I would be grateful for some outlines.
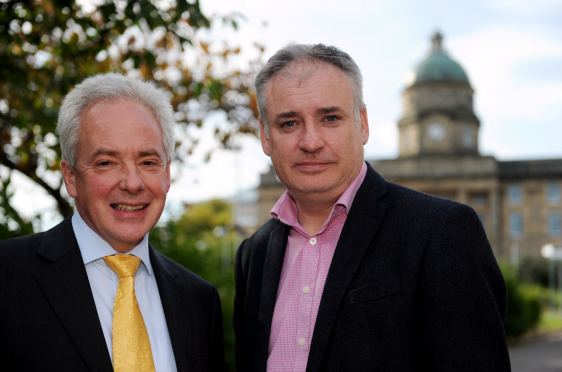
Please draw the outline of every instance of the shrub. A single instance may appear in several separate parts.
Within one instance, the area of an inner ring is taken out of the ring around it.
[[[547,287],[548,285],[548,264],[547,260],[541,257],[537,256],[524,256],[520,261],[518,266],[519,277],[521,281],[525,282],[538,284]]]
[[[167,224],[156,227],[150,232],[150,243],[154,248],[188,269],[216,286],[221,300],[223,319],[225,358],[227,371],[234,371],[234,334],[232,326],[234,291],[233,260],[236,248],[241,243],[241,237],[231,224],[232,218],[232,205],[221,200],[212,200],[207,202],[190,206],[180,218],[170,220]],[[219,238],[213,231],[217,226],[226,227]]]
[[[533,329],[538,325],[540,318],[542,309],[547,300],[547,296],[545,296],[545,290],[539,286],[520,282],[516,270],[502,265],[502,272],[506,281],[508,301],[507,312],[504,325],[506,336],[509,338],[517,337]]]

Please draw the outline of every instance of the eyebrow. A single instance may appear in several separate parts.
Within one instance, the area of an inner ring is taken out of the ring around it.
[[[117,157],[121,155],[121,153],[117,151],[110,150],[104,149],[97,149],[90,157],[90,159],[94,159],[100,156],[106,156]]]
[[[300,113],[295,111],[287,111],[289,112],[284,112],[276,115],[276,119],[285,119],[295,117],[300,115]],[[317,110],[317,114],[327,114],[342,110],[337,106],[331,106],[333,107],[320,108]]]
[[[276,115],[276,119],[283,119],[290,118],[294,117],[299,116],[299,113],[295,111],[291,111],[287,112],[284,112]]]
[[[98,149],[91,155],[90,159],[94,159],[100,156],[103,156],[118,157],[122,155],[122,153],[118,151],[103,149]],[[147,157],[154,156],[161,157],[161,153],[158,151],[154,149],[149,149],[151,150],[139,151],[138,156],[141,157]]]
[[[338,111],[340,111],[340,107],[334,106],[325,108],[320,108],[317,110],[317,114],[327,114],[332,113]]]
[[[152,149],[151,150],[141,151],[138,153],[139,157],[145,157],[154,156],[161,157],[161,153],[159,151]]]

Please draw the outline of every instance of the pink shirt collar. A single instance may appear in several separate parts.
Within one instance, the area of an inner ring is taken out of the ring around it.
[[[304,230],[298,221],[298,208],[296,202],[289,192],[285,191],[271,211],[272,217],[287,225],[292,227],[299,231],[302,234],[306,236],[308,235]],[[326,228],[334,217],[344,212],[348,213],[357,192],[364,180],[367,169],[366,163],[363,162],[360,172],[353,181],[342,194],[336,203],[323,227],[316,235],[321,234]],[[338,206],[342,206],[344,208],[338,208]]]

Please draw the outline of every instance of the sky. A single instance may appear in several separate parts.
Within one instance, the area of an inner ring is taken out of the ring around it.
[[[217,28],[210,37],[228,39],[231,44],[241,46],[248,59],[253,58],[253,42],[266,46],[265,59],[290,43],[322,43],[336,46],[351,54],[364,74],[364,94],[369,116],[370,138],[365,148],[365,157],[369,159],[394,158],[398,153],[397,122],[401,115],[401,94],[405,86],[405,75],[429,52],[431,35],[438,29],[444,34],[444,46],[451,56],[463,66],[475,91],[475,111],[481,121],[480,150],[483,155],[492,155],[501,160],[556,158],[562,157],[562,2],[557,0],[524,1],[520,0],[483,1],[407,0],[350,0],[346,1],[310,0],[258,1],[254,0],[202,0],[201,5],[205,14],[227,14],[240,11],[245,17],[237,33],[225,28]],[[198,199],[233,192],[221,180],[234,180],[235,167],[225,165],[234,163],[234,155],[219,153],[209,164],[184,172],[178,183],[182,185],[170,196]],[[262,152],[258,141],[248,139],[244,150],[237,155],[239,172],[244,168],[244,175],[238,175],[238,190],[255,188],[259,181],[259,172],[267,171],[270,161]],[[213,119],[206,124],[213,127]]]
[[[364,78],[364,97],[369,114],[370,137],[365,149],[366,159],[395,158],[398,153],[397,122],[401,115],[401,97],[407,72],[426,56],[430,46],[430,37],[438,29],[444,36],[444,48],[465,70],[475,91],[475,111],[480,120],[480,152],[484,155],[492,155],[500,160],[562,158],[562,0],[474,0],[470,1],[420,0],[348,0],[344,2],[328,0],[200,0],[203,13],[223,15],[238,11],[244,16],[238,31],[222,26],[216,27],[206,36],[211,40],[227,40],[232,45],[240,45],[243,52],[237,63],[244,69],[246,61],[256,57],[254,43],[264,44],[266,60],[279,49],[291,43],[322,43],[335,46],[349,53],[361,68]],[[208,149],[214,145],[212,134],[214,127],[225,124],[221,115],[212,115],[205,122],[200,147],[194,154],[189,167],[173,169],[174,182],[168,195],[168,211],[176,211],[181,203],[192,203],[215,197],[228,197],[245,190],[255,189],[259,183],[259,174],[269,170],[270,159],[263,154],[259,141],[251,137],[242,139],[243,149],[239,151],[215,151],[209,163],[202,161]],[[29,198],[29,195],[41,195],[41,191],[21,177],[16,177],[19,187],[11,203],[25,215],[33,210],[48,211],[53,202],[46,197]]]

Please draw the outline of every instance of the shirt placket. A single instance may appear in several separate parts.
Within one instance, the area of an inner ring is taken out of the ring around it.
[[[306,367],[312,332],[312,312],[314,293],[316,286],[316,282],[319,260],[319,253],[320,243],[318,237],[310,237],[305,243],[302,260],[303,264],[299,281],[299,288],[297,318],[297,332],[295,341],[296,356],[293,371],[304,371]]]

